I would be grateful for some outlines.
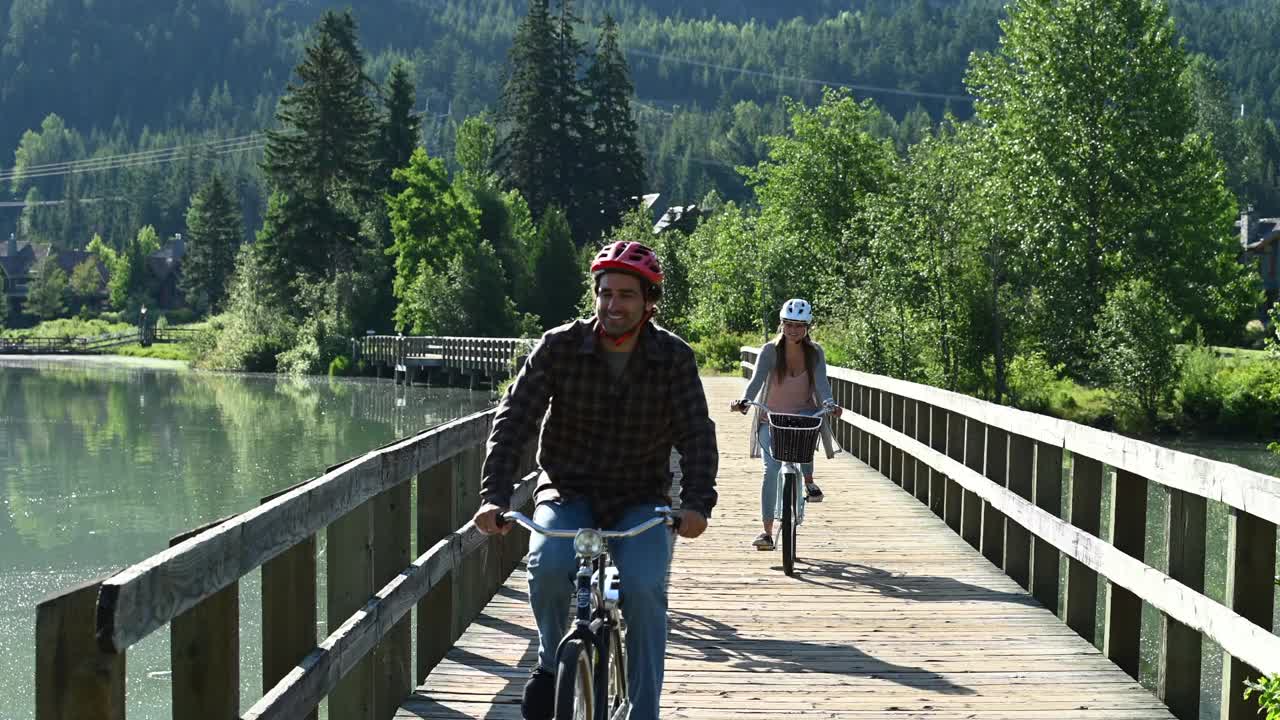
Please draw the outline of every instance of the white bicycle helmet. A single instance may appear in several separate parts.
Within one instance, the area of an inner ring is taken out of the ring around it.
[[[801,322],[807,324],[811,324],[812,320],[812,308],[809,302],[803,299],[795,298],[784,303],[779,314],[781,320],[786,321]]]

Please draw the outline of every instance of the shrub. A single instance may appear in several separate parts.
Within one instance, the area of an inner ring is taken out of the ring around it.
[[[1062,364],[1052,365],[1041,351],[1036,351],[1029,354],[1017,354],[1010,360],[1007,372],[1007,382],[1011,405],[1022,409],[1035,412],[1046,412],[1053,406],[1055,394],[1060,392],[1061,378],[1064,368]],[[1075,400],[1068,393],[1065,398],[1074,406]]]
[[[1178,375],[1178,355],[1176,351],[1178,324],[1173,307],[1165,295],[1145,279],[1125,281],[1110,292],[1099,316],[1095,342],[1101,368],[1116,391],[1121,411],[1139,411],[1151,427],[1155,425],[1158,410],[1167,399]]]
[[[338,355],[329,363],[328,372],[328,376],[345,376],[351,374],[352,366],[350,359],[345,355]]]
[[[732,373],[738,369],[741,358],[740,348],[745,345],[757,346],[760,342],[752,336],[740,334],[723,333],[706,337],[691,344],[699,367],[711,371]]]
[[[183,325],[191,323],[197,318],[195,314],[190,308],[178,308],[169,310],[165,313],[169,321],[173,325]]]
[[[1245,325],[1244,342],[1247,347],[1254,349],[1263,349],[1266,337],[1266,329],[1264,323],[1258,319],[1252,319]]]
[[[1223,367],[1215,352],[1211,349],[1202,345],[1191,346],[1183,355],[1181,370],[1176,390],[1177,398],[1183,415],[1192,425],[1211,425],[1217,422],[1222,406],[1222,390],[1218,375]]]
[[[1225,432],[1238,433],[1253,436],[1273,436],[1280,431],[1280,363],[1272,361],[1259,361],[1231,367],[1220,375],[1221,389],[1221,409],[1219,417],[1219,428]]]

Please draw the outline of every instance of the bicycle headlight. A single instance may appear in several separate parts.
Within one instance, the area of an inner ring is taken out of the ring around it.
[[[602,554],[604,550],[605,541],[601,533],[593,529],[580,529],[576,534],[574,538],[574,548],[576,553],[581,556],[590,557],[596,557]]]

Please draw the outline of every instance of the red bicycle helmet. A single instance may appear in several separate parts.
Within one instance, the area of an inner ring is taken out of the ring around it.
[[[656,254],[649,248],[638,242],[618,241],[605,246],[596,256],[590,267],[592,274],[611,270],[629,273],[640,277],[655,285],[660,285],[663,281],[663,273]]]

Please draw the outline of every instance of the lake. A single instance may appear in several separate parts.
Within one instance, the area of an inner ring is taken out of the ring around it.
[[[414,432],[489,407],[490,392],[398,386],[388,380],[309,378],[186,371],[178,364],[122,360],[0,360],[0,598],[0,719],[28,720],[34,717],[34,605],[59,590],[107,575],[163,549],[175,534],[256,506],[264,496],[321,473],[327,467]],[[135,720],[168,720],[169,714],[168,629],[150,636],[128,651],[128,716]],[[259,574],[254,572],[241,583],[242,708],[246,708],[259,696]]]

